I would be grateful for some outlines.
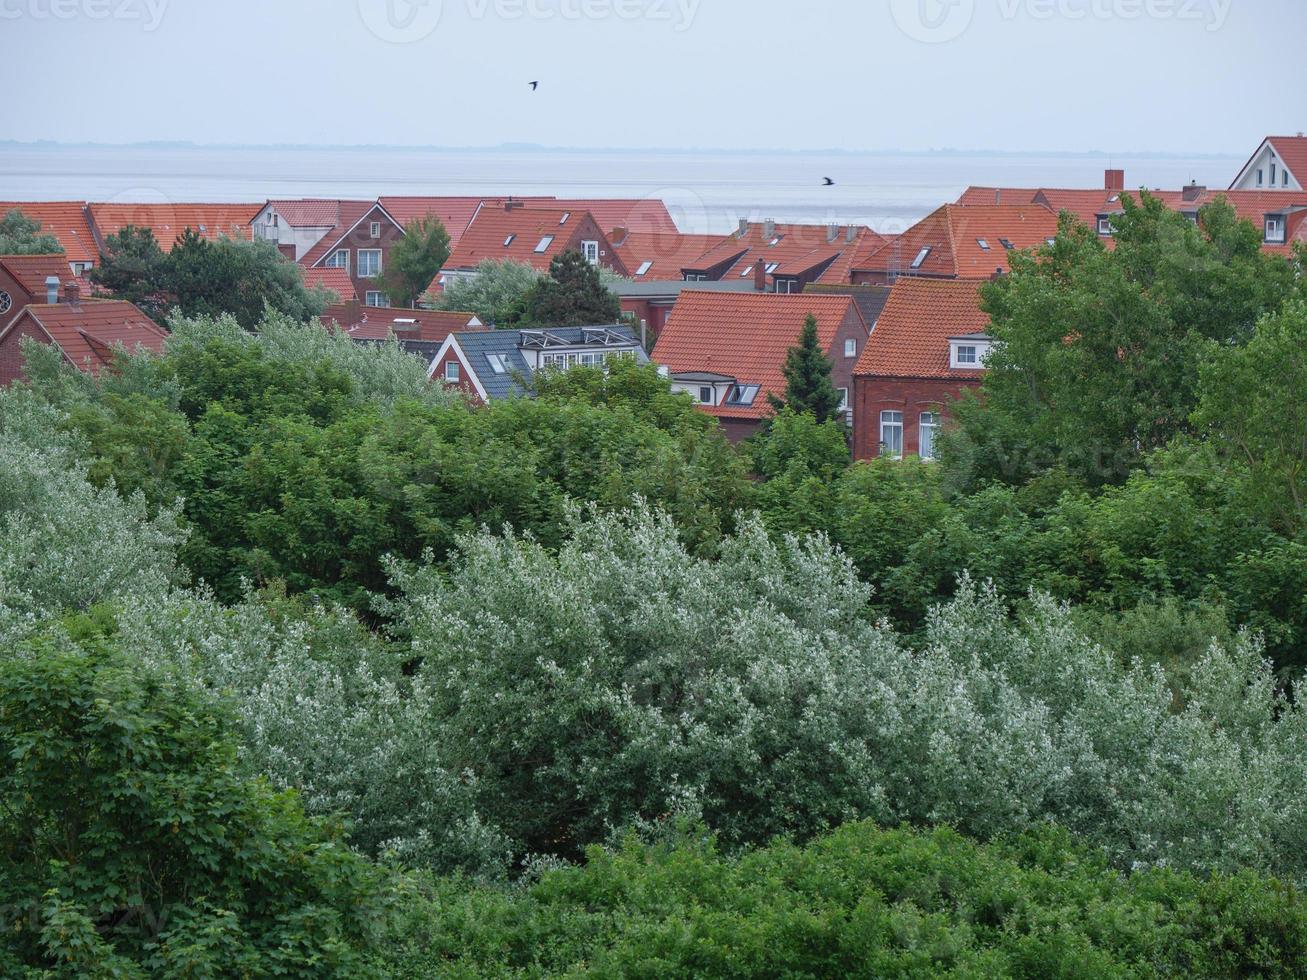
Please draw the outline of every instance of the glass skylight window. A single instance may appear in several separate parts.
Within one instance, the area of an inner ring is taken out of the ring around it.
[[[982,238],[975,239],[979,247],[983,250],[989,250],[990,248],[989,244],[987,240]]]
[[[559,224],[562,225],[568,221],[570,217],[570,212],[564,212],[560,220]]]
[[[554,240],[554,236],[544,236],[534,249],[535,253],[540,254],[545,253]]]
[[[1001,238],[1000,242],[1004,249],[1009,250],[1014,249],[1014,245],[1011,240],[1005,238]]]
[[[770,274],[774,273],[779,266],[779,263],[772,262],[774,263],[768,263],[765,268],[766,273]]]
[[[642,276],[646,274],[652,266],[652,261],[646,260],[638,267],[636,274],[638,276]]]
[[[510,234],[505,238],[504,243],[504,247],[510,246],[517,236],[514,234]]]
[[[922,265],[930,253],[932,247],[926,246],[921,249],[911,263],[911,269],[917,269]]]
[[[502,374],[506,373],[507,367],[504,356],[500,354],[486,354],[487,358],[492,370],[496,374]]]

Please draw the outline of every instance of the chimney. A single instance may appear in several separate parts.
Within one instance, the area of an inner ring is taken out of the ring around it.
[[[994,195],[995,200],[994,201],[995,205],[1001,205],[1001,195],[1002,193],[1001,188],[995,188]]]
[[[69,280],[65,285],[64,289],[65,297],[65,302],[76,307],[80,300],[80,287],[75,281]]]
[[[754,275],[755,287],[758,292],[766,292],[766,260],[760,255],[756,260],[754,268]]]
[[[524,207],[524,202],[509,197],[505,202],[504,207],[505,211],[513,211]]]
[[[828,225],[827,234],[827,244],[833,244],[840,236],[840,228],[838,224],[832,223]]]
[[[610,244],[615,247],[619,247],[623,245],[628,237],[629,231],[625,226],[618,226],[613,228],[609,235]]]
[[[749,221],[746,219],[739,219],[739,226],[738,235],[741,237],[747,236],[749,229]]]
[[[49,276],[45,278],[46,296],[46,303],[52,305],[59,303],[59,291],[60,281],[57,276]]]
[[[1182,199],[1186,202],[1192,202],[1198,200],[1207,190],[1206,186],[1198,185],[1191,178],[1191,182],[1182,188]]]
[[[763,236],[765,240],[769,242],[774,237],[776,224],[774,220],[770,219],[764,221],[763,226]]]
[[[1003,269],[1000,267],[996,267],[995,272],[990,276],[991,281],[997,281],[1002,278],[1003,274]]]
[[[1122,169],[1106,169],[1104,175],[1104,189],[1108,191],[1115,191],[1119,192],[1125,190],[1125,171]]]
[[[849,225],[846,232],[846,244],[852,244],[856,241],[857,235],[857,228],[853,225]]]

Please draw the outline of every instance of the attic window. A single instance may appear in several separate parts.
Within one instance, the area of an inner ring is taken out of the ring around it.
[[[931,249],[930,245],[921,249],[911,263],[911,269],[918,269],[924,262],[930,253]]]
[[[1265,241],[1269,243],[1283,243],[1285,240],[1285,220],[1283,216],[1273,215],[1267,215],[1265,221]]]
[[[769,247],[774,247],[778,245],[781,241],[784,236],[774,236],[769,242]]]
[[[646,260],[638,268],[636,272],[636,276],[643,276],[649,271],[653,263],[652,261]]]
[[[487,354],[486,356],[492,370],[496,374],[506,374],[507,366],[504,356],[500,354]]]
[[[1052,246],[1056,245],[1056,238],[1048,238],[1045,240],[1047,245]]]
[[[755,266],[750,266],[741,272],[740,275],[741,278],[745,278],[751,276],[754,271]]]
[[[1099,216],[1097,223],[1097,228],[1099,236],[1110,236],[1112,233],[1111,219],[1105,216]]]
[[[542,254],[546,252],[554,240],[554,236],[543,236],[533,251],[537,254]]]
[[[508,247],[512,244],[516,237],[516,234],[509,234],[504,241],[504,247]]]
[[[1013,250],[1014,246],[1011,240],[1004,238],[1000,238],[1000,243],[1005,250]]]
[[[564,224],[569,220],[570,216],[570,212],[564,212],[559,222],[560,226]]]
[[[989,251],[990,247],[987,240],[982,238],[979,238],[976,240],[979,247],[983,250]]]
[[[752,404],[758,393],[760,387],[755,384],[737,384],[733,386],[725,404],[731,405],[748,406]]]
[[[207,228],[205,224],[201,223],[199,226],[199,232],[202,234],[207,233]]]
[[[765,272],[770,275],[776,271],[779,267],[779,263],[772,262],[774,263],[768,263],[765,267]]]

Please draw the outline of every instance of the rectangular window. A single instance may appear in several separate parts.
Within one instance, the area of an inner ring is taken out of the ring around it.
[[[644,276],[648,272],[652,265],[652,261],[647,260],[642,262],[636,272],[636,276]]]
[[[797,284],[791,280],[779,279],[775,281],[775,292],[782,294],[790,294],[794,292],[794,288]]]
[[[987,240],[982,238],[978,238],[977,243],[982,250],[988,251],[990,247]]]
[[[1269,243],[1281,243],[1285,241],[1285,223],[1283,217],[1277,216],[1268,216],[1265,220],[1265,240]]]
[[[880,442],[882,454],[899,459],[902,455],[903,421],[902,411],[881,411]]]
[[[357,255],[357,273],[359,277],[366,278],[375,277],[381,273],[382,254],[380,249],[359,249]]]
[[[537,254],[542,254],[546,252],[554,240],[554,236],[543,236],[533,251]]]
[[[977,363],[977,348],[973,345],[958,345],[956,349],[956,362],[961,365],[973,365]]]
[[[936,437],[940,423],[940,416],[935,413],[921,413],[919,419],[919,457],[924,460],[935,460],[936,444]]]
[[[1264,169],[1257,169],[1257,186],[1264,186]]]
[[[516,234],[509,234],[504,241],[504,247],[508,247],[512,244],[516,237]]]
[[[849,393],[848,388],[842,387],[837,389],[841,398],[839,406],[839,410],[843,411],[847,411],[849,407],[848,395]]]
[[[447,382],[458,382],[460,379],[460,363],[456,360],[451,360],[446,362],[444,375]]]
[[[855,338],[849,338],[845,340],[844,349],[844,356],[847,358],[851,358],[857,356],[857,342]]]
[[[389,307],[390,303],[389,299],[383,292],[377,291],[367,291],[365,294],[365,305],[372,307]]]
[[[1098,234],[1102,236],[1109,236],[1112,234],[1112,230],[1110,218],[1100,216],[1098,219]]]
[[[339,268],[348,270],[350,265],[350,253],[348,249],[338,249],[329,256],[324,265],[329,268]]]
[[[487,360],[492,370],[496,374],[505,374],[507,366],[503,355],[497,354],[487,354]]]
[[[1277,166],[1273,161],[1270,165],[1270,183],[1272,187],[1275,186],[1277,174]]]
[[[1282,186],[1287,187],[1289,179],[1289,174],[1287,170],[1282,170]]]
[[[598,262],[599,256],[599,243],[596,241],[582,241],[582,253],[586,260],[594,264]]]
[[[701,386],[699,389],[699,403],[713,405],[713,389],[708,386]]]
[[[378,239],[381,235],[381,222],[377,221],[370,222],[370,237],[373,239]]]
[[[921,267],[931,250],[932,249],[928,246],[922,248],[916,255],[911,264],[911,268],[915,270]]]

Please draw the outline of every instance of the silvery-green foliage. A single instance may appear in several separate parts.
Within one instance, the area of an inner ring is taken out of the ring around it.
[[[569,852],[615,828],[697,811],[729,842],[760,841],[778,832],[805,835],[850,818],[953,824],[983,838],[1054,819],[1110,852],[1119,865],[1168,864],[1203,869],[1249,866],[1307,879],[1306,732],[1301,711],[1279,699],[1257,644],[1246,638],[1208,654],[1178,715],[1162,674],[1140,668],[1123,671],[1111,654],[1075,632],[1067,609],[1033,596],[1031,613],[1014,622],[993,592],[963,579],[957,599],[935,612],[919,650],[865,618],[867,588],[823,538],[774,540],[748,521],[713,562],[694,558],[681,546],[668,519],[639,508],[628,515],[585,515],[556,556],[527,538],[484,534],[465,538],[452,568],[394,569],[399,611],[432,696],[430,730],[444,744],[447,763],[477,774],[476,798],[527,850]]]
[[[141,495],[122,500],[111,486],[100,490],[87,481],[74,438],[58,430],[63,415],[23,387],[0,391],[0,606],[5,610],[0,632],[27,621],[130,596],[159,594],[180,577],[174,554],[184,538],[175,508],[164,508],[152,518]]]
[[[242,757],[251,770],[267,776],[276,786],[298,789],[310,814],[344,814],[351,820],[351,841],[370,854],[391,853],[407,864],[495,877],[504,874],[509,851],[504,835],[477,816],[470,779],[443,766],[440,741],[427,729],[429,696],[423,685],[404,678],[400,656],[373,636],[346,610],[284,608],[253,595],[228,608],[204,594],[179,592],[126,606],[120,618],[120,639],[145,661],[177,666],[200,684],[227,695],[242,733]]]
[[[317,321],[299,322],[288,316],[270,310],[265,313],[256,333],[247,332],[232,316],[188,318],[177,316],[170,321],[171,335],[165,345],[169,352],[192,346],[203,346],[214,340],[259,347],[265,357],[273,362],[327,364],[346,375],[353,381],[357,400],[386,407],[402,401],[420,401],[428,403],[450,403],[460,400],[460,395],[428,380],[426,360],[405,351],[395,342],[359,344],[338,330],[324,329]]]

